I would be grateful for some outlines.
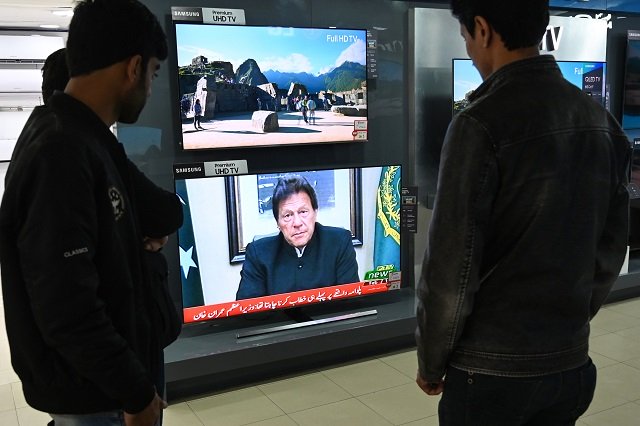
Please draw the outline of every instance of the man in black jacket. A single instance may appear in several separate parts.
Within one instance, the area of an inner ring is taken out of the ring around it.
[[[455,117],[447,132],[442,150],[436,198],[421,279],[418,285],[418,385],[429,395],[443,394],[439,408],[440,425],[571,425],[589,407],[595,387],[596,371],[588,356],[589,321],[597,312],[618,275],[626,253],[628,216],[627,175],[630,146],[615,119],[601,106],[564,79],[552,56],[539,55],[538,45],[549,22],[548,0],[451,0],[453,14],[458,18],[468,53],[485,82],[469,97],[470,105]]]
[[[182,209],[175,195],[154,185],[126,157],[124,150],[108,128],[116,121],[135,123],[150,93],[151,80],[167,54],[166,38],[155,17],[137,0],[89,0],[78,3],[70,25],[67,48],[70,79],[64,93],[56,92],[45,107],[36,108],[19,137],[6,178],[6,188],[0,211],[0,256],[6,322],[13,367],[21,379],[26,401],[36,409],[51,413],[56,424],[155,425],[165,404],[155,389],[162,369],[156,326],[151,320],[150,281],[143,259],[143,250],[158,250],[182,222]]]

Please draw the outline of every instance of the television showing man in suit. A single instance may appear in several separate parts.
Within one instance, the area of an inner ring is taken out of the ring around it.
[[[318,200],[313,186],[303,176],[291,175],[279,179],[274,189],[272,200],[273,214],[280,232],[276,235],[255,240],[247,245],[245,257],[241,272],[241,278],[236,298],[238,300],[341,284],[359,282],[356,254],[352,241],[351,232],[346,229],[322,225],[316,221],[318,210]]]

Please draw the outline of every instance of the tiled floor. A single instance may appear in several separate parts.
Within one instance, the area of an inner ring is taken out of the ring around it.
[[[205,395],[186,401],[173,403],[165,412],[165,426],[213,426],[217,425],[294,426],[360,426],[394,425],[423,426],[437,425],[437,398],[425,396],[414,383],[416,364],[414,350],[406,350],[314,371]],[[582,426],[634,426],[639,424],[640,414],[640,298],[605,306],[592,323],[591,355],[598,368],[598,382],[595,398],[588,411],[578,424]],[[49,419],[47,415],[34,410],[26,405],[18,379],[11,369],[4,327],[1,323],[0,342],[0,426],[32,426],[45,425]]]

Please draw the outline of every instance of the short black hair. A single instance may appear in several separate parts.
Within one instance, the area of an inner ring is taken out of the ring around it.
[[[46,59],[41,70],[43,79],[41,88],[44,103],[47,104],[51,96],[55,90],[64,90],[69,80],[69,74],[66,59],[66,48],[62,48],[50,54]]]
[[[136,0],[82,0],[76,6],[69,27],[67,46],[67,59],[69,71],[71,77],[88,74],[96,70],[102,69],[136,55],[141,55],[143,60],[143,71],[146,71],[147,62],[152,56],[162,60],[166,59],[168,52],[166,37],[157,19],[146,6]]]
[[[475,26],[474,18],[481,15],[502,38],[505,46],[508,50],[530,47],[539,44],[546,30],[549,20],[549,13],[548,0],[526,0],[522,1],[512,0],[451,0],[450,4],[452,13],[473,37]]]
[[[314,210],[318,210],[318,203],[316,193],[313,187],[304,176],[296,175],[288,175],[279,179],[274,189],[272,199],[272,208],[274,217],[277,221],[279,217],[279,207],[282,201],[293,195],[304,191],[309,197]]]

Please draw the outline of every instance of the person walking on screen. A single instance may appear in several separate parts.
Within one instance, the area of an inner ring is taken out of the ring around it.
[[[595,316],[619,274],[627,250],[628,196],[626,189],[630,150],[628,140],[615,119],[599,104],[564,79],[552,55],[540,55],[538,47],[549,22],[548,0],[451,0],[452,13],[458,20],[467,51],[484,81],[469,98],[470,104],[451,121],[442,147],[436,197],[417,294],[418,386],[429,395],[443,394],[439,404],[439,425],[571,425],[589,406],[595,389],[596,369],[588,355],[589,321]]]
[[[308,115],[309,124],[316,124],[316,115],[315,117],[316,104],[312,97],[307,102],[307,107],[309,112]]]
[[[302,113],[302,117],[305,123],[309,124],[307,112],[308,112],[308,99],[309,99],[308,95],[305,95],[300,101],[300,109]]]
[[[144,260],[144,250],[158,251],[182,222],[182,206],[175,195],[154,185],[127,158],[123,148],[108,128],[116,122],[135,123],[151,92],[151,83],[167,53],[166,38],[155,16],[137,0],[87,0],[78,2],[69,29],[66,53],[70,79],[63,92],[54,92],[45,106],[35,108],[19,137],[6,176],[4,196],[0,208],[0,258],[6,326],[13,368],[21,379],[26,402],[37,410],[50,413],[56,425],[156,425],[166,404],[159,395],[163,373],[162,354],[157,331],[158,325],[153,323],[150,280]]]
[[[279,180],[274,189],[272,200],[273,214],[280,232],[276,235],[257,239],[247,245],[244,263],[241,272],[241,279],[236,297],[237,300],[341,284],[358,282],[358,265],[350,231],[341,228],[326,226],[316,222],[318,203],[315,191],[307,179],[301,176],[287,176]]]
[[[194,106],[194,128],[197,130],[206,130],[201,126],[202,110],[202,106],[200,102],[200,99],[196,99]]]

